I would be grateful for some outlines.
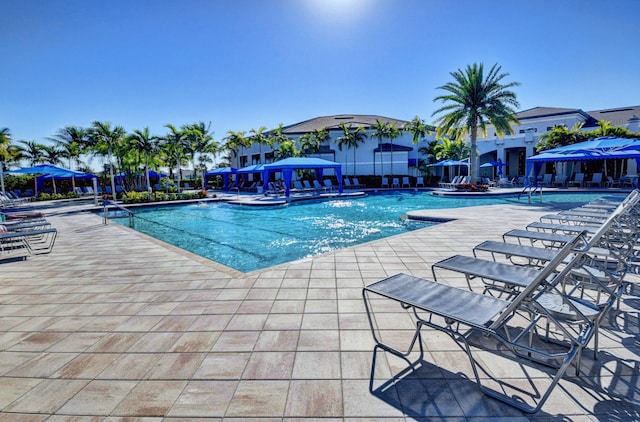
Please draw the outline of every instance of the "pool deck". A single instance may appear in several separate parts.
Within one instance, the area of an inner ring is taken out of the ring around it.
[[[500,240],[503,231],[523,227],[543,214],[557,210],[550,205],[512,205],[421,211],[420,215],[452,221],[330,253],[249,273],[241,273],[158,241],[117,224],[103,225],[100,217],[86,212],[64,213],[79,207],[47,208],[48,219],[59,232],[53,253],[0,264],[0,421],[188,420],[243,421],[371,421],[439,420],[478,421],[500,418],[511,420],[574,420],[583,421],[640,419],[640,284],[640,277],[632,273],[628,279],[636,283],[623,301],[621,314],[602,322],[598,361],[588,349],[582,357],[582,376],[570,369],[539,413],[530,416],[483,395],[471,380],[472,374],[466,355],[446,336],[428,331],[426,336],[427,365],[386,391],[373,395],[367,390],[373,345],[361,293],[363,286],[399,272],[431,278],[431,264],[455,253],[470,254],[472,247],[486,239]],[[376,318],[384,334],[398,339],[411,332],[412,323],[406,310],[391,305]],[[528,380],[513,363],[493,369],[510,382],[528,388]],[[399,369],[396,361],[378,359],[378,380]],[[481,352],[481,362],[489,367],[499,359],[498,354]],[[439,280],[460,287],[467,286],[462,277]],[[546,377],[545,373],[526,366],[530,377]]]

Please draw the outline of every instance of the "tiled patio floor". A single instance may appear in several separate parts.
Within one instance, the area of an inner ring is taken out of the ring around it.
[[[60,233],[52,254],[21,261],[0,263],[0,421],[124,420],[203,419],[232,421],[311,420],[487,420],[502,417],[512,420],[544,419],[573,420],[640,420],[640,325],[640,284],[624,299],[621,315],[605,322],[597,361],[589,349],[582,358],[582,376],[577,378],[571,369],[538,415],[529,416],[482,395],[473,381],[466,355],[444,335],[434,333],[427,336],[427,364],[386,391],[369,394],[368,382],[373,344],[361,295],[362,286],[402,271],[431,279],[431,263],[455,253],[469,254],[473,245],[487,239],[500,239],[500,234],[510,228],[520,228],[551,209],[516,205],[505,205],[427,212],[433,217],[455,217],[454,221],[324,255],[247,274],[240,273],[168,246],[116,224],[102,225],[99,217],[85,213],[51,215],[48,219]],[[402,308],[389,308],[377,319],[386,336],[401,338],[411,330],[411,320]],[[528,385],[520,366],[508,361],[491,370],[527,389]],[[379,380],[399,369],[397,362],[381,358],[377,369]],[[485,351],[479,357],[488,367],[498,356]],[[445,282],[465,287],[464,279],[449,278]],[[528,367],[530,377],[545,377],[545,373]]]

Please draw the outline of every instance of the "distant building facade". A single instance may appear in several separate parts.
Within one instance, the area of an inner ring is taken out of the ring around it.
[[[416,144],[412,143],[412,133],[405,132],[392,141],[388,139],[379,140],[373,137],[375,132],[373,128],[377,120],[387,123],[392,123],[401,129],[408,121],[383,116],[344,114],[319,117],[284,127],[282,132],[295,142],[303,135],[325,127],[328,131],[330,139],[322,144],[319,151],[308,155],[341,163],[343,176],[374,176],[403,175],[414,176],[419,175],[418,167],[420,160],[426,158],[418,151],[435,139],[435,127],[430,127],[431,133]],[[487,126],[487,138],[478,138],[479,164],[500,160],[506,164],[505,176],[512,177],[525,175],[525,159],[535,154],[535,146],[543,134],[551,130],[554,126],[561,125],[571,128],[577,123],[582,122],[584,132],[596,129],[600,120],[610,121],[613,126],[625,127],[633,132],[640,132],[640,106],[632,106],[586,112],[580,109],[541,107],[537,107],[519,112],[517,116],[520,124],[513,127],[513,134],[499,138],[492,126]],[[232,166],[240,168],[255,164],[265,164],[273,162],[273,149],[264,145],[253,145],[248,148],[243,148],[233,160]],[[364,127],[367,137],[357,148],[339,148],[336,140],[344,134],[340,126],[343,122],[347,126]],[[492,176],[493,168],[479,167],[480,176]],[[637,172],[634,160],[629,160],[629,172]]]
[[[430,127],[432,133],[414,145],[411,133],[402,132],[400,136],[392,141],[388,139],[377,140],[373,135],[376,131],[372,128],[378,120],[384,123],[394,124],[400,129],[409,122],[404,120],[374,115],[365,115],[345,114],[319,117],[284,127],[283,133],[296,142],[299,150],[301,146],[298,142],[300,137],[315,130],[327,129],[330,139],[320,145],[320,149],[308,156],[342,163],[342,174],[346,176],[371,175],[418,175],[417,167],[422,154],[417,151],[435,138],[435,128]],[[256,164],[265,164],[273,162],[273,149],[264,145],[253,145],[248,148],[243,148],[233,162],[234,166],[240,168]],[[355,148],[340,147],[336,140],[345,134],[339,126],[344,123],[348,127],[363,127],[367,136],[364,141]],[[328,175],[332,175],[330,170]]]
[[[633,132],[639,132],[640,114],[640,106],[632,106],[586,112],[580,109],[537,107],[517,113],[519,124],[513,126],[513,134],[499,138],[492,126],[487,126],[487,138],[478,138],[479,164],[481,164],[499,159],[507,165],[505,175],[512,177],[525,175],[525,159],[535,154],[535,145],[540,141],[540,136],[548,132],[555,126],[565,126],[570,129],[577,123],[583,123],[583,131],[587,132],[597,129],[599,121],[610,121],[613,126],[625,127]],[[629,160],[629,171],[636,173],[635,160]],[[481,174],[487,172],[492,169],[480,169]]]

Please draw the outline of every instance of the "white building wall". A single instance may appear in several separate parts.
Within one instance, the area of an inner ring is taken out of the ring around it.
[[[416,159],[424,158],[417,150],[422,146],[426,146],[428,142],[434,139],[434,134],[429,135],[426,141],[421,142],[417,145],[413,144],[411,133],[404,133],[393,141],[393,145],[400,145],[412,148],[409,152],[401,151],[373,153],[379,146],[378,139],[372,137],[373,131],[368,131],[366,140],[355,149],[355,164],[354,160],[354,149],[343,147],[342,151],[335,140],[343,134],[339,131],[332,131],[330,140],[324,144],[336,153],[316,153],[311,156],[342,163],[342,174],[346,176],[381,175],[381,170],[386,175],[392,174],[399,175],[417,175],[417,169],[408,165],[409,158]],[[251,157],[261,151],[261,163],[266,163],[265,154],[273,151],[270,147],[253,145],[248,148],[244,148],[233,161],[233,166],[240,167],[241,157],[247,156],[247,165],[253,164]],[[297,143],[300,135],[290,137]],[[328,171],[323,174],[332,176],[334,171]],[[389,139],[383,139],[381,143],[389,143]]]

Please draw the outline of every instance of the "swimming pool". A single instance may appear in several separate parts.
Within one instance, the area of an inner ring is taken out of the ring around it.
[[[303,258],[425,227],[436,223],[407,220],[400,218],[411,210],[451,208],[518,202],[516,197],[441,197],[423,193],[408,193],[381,194],[355,198],[273,207],[252,207],[215,203],[143,208],[136,211],[134,229],[166,242],[243,272],[247,272],[294,260]],[[601,194],[547,194],[544,199],[545,203],[558,202],[587,202],[602,196]],[[128,226],[128,219],[116,219],[120,223]]]

